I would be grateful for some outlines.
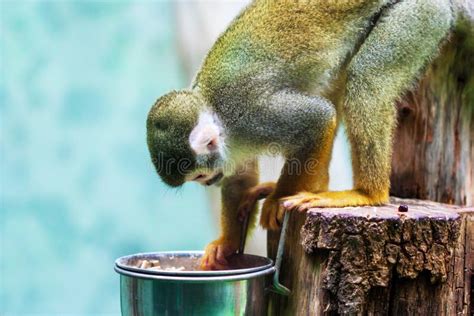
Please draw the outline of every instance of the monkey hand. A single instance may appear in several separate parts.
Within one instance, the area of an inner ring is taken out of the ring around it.
[[[238,248],[238,241],[236,242],[221,237],[207,245],[205,252],[201,260],[200,267],[203,270],[224,270],[228,268],[228,263],[226,258],[236,252]]]
[[[283,218],[284,210],[279,197],[277,197],[272,194],[265,201],[262,207],[262,211],[260,219],[260,223],[263,228],[268,229],[275,230],[279,229],[282,218]]]
[[[275,182],[266,182],[268,183],[263,183],[255,186],[251,188],[245,192],[240,202],[238,209],[238,217],[239,221],[243,221],[252,211],[254,211],[258,200],[265,198],[273,192],[275,188]]]
[[[287,210],[304,212],[311,208],[319,208],[340,207],[355,206],[378,205],[382,204],[388,201],[388,192],[384,193],[370,195],[358,190],[349,190],[345,191],[336,191],[316,193],[306,192],[301,192],[295,195],[282,199],[284,200],[283,205]]]

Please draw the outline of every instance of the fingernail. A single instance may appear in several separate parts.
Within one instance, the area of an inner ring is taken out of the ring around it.
[[[293,203],[289,201],[286,201],[283,203],[284,207],[290,207],[294,204]]]

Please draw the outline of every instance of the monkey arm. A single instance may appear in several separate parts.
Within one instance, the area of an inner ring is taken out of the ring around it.
[[[221,207],[221,234],[219,238],[208,245],[205,250],[205,253],[201,262],[201,268],[208,270],[211,269],[224,269],[227,264],[226,257],[235,253],[238,249],[240,242],[241,231],[243,224],[238,218],[239,206],[246,193],[258,184],[258,163],[256,159],[247,162],[235,170],[234,175],[227,177],[222,180],[221,198],[222,202]],[[249,212],[249,232],[254,226],[257,212],[255,203],[251,212]]]
[[[243,115],[238,124],[236,133],[247,142],[254,145],[257,144],[264,146],[264,150],[268,148],[268,152],[277,151],[287,157],[301,152],[308,151],[310,147],[317,146],[327,130],[328,125],[332,125],[336,118],[335,108],[329,101],[322,97],[316,96],[311,96],[304,94],[292,89],[283,89],[270,94],[264,94],[258,99],[245,102],[248,106],[247,114]]]
[[[252,115],[259,121],[246,120],[247,128],[251,133],[249,137],[257,142],[264,142],[270,147],[270,151],[276,148],[287,158],[280,176],[273,191],[264,203],[260,222],[263,227],[276,229],[278,225],[278,217],[282,217],[282,210],[279,204],[279,199],[303,191],[319,192],[327,190],[329,178],[328,169],[331,153],[332,144],[336,127],[336,113],[333,105],[327,100],[321,97],[311,96],[292,90],[282,90],[260,101],[258,109],[258,115]]]
[[[244,195],[240,202],[238,210],[238,217],[241,222],[250,214],[255,211],[256,205],[258,201],[267,197],[274,192],[276,186],[276,182],[266,182],[257,185],[249,189]]]

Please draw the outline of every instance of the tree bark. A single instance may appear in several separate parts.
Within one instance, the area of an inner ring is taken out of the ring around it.
[[[442,48],[438,57],[432,62],[415,88],[407,93],[398,104],[398,126],[395,132],[394,149],[392,160],[391,195],[401,197],[424,199],[446,203],[461,205],[472,205],[474,198],[474,144],[474,32],[467,22],[462,23]]]
[[[280,281],[292,291],[289,297],[283,297],[273,293],[270,297],[269,315],[444,315],[469,314],[470,302],[470,285],[473,266],[474,242],[474,209],[462,210],[457,207],[425,201],[393,199],[390,205],[373,207],[331,209],[314,209],[305,214],[293,213],[290,217]],[[270,257],[275,255],[279,232],[269,232],[268,246]],[[398,212],[399,204],[408,204],[408,212]]]

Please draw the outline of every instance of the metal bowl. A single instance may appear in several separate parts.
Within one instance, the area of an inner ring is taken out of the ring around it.
[[[199,269],[199,262],[203,255],[204,251],[175,251],[171,252],[142,253],[121,257],[115,261],[116,266],[122,270],[140,273],[140,274],[170,276],[183,277],[187,276],[196,277],[204,277],[221,276],[251,273],[267,269],[273,266],[273,262],[270,258],[247,254],[237,254],[228,258],[228,262],[231,269],[225,270],[204,271]],[[140,268],[139,265],[142,260],[152,261],[158,259],[161,269]],[[185,269],[181,270],[172,270],[179,267]]]
[[[266,289],[270,283],[270,277],[276,271],[272,261],[268,258],[245,254],[237,255],[227,259],[233,269],[216,271],[202,271],[198,270],[200,258],[204,255],[202,251],[183,251],[179,252],[169,252],[145,253],[122,257],[115,261],[115,271],[120,274],[121,310],[123,316],[198,315],[266,315],[267,303]],[[137,267],[142,260],[159,260],[160,270],[153,270]],[[184,271],[172,271],[162,270],[171,267],[184,267]]]
[[[279,271],[281,264],[286,231],[290,212],[286,212],[283,221],[275,266],[270,258],[244,254],[237,254],[227,259],[231,269],[216,271],[199,271],[199,262],[203,254],[203,251],[190,251],[143,253],[122,257],[116,260],[114,270],[120,274],[121,311],[123,316],[200,315],[267,315],[267,294],[269,290],[284,295],[288,295],[290,291],[279,282]],[[152,270],[140,267],[141,260],[159,260],[160,270]],[[165,269],[183,267],[183,271],[170,271]]]

